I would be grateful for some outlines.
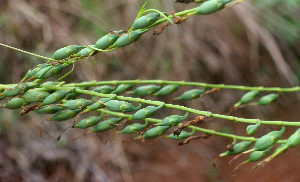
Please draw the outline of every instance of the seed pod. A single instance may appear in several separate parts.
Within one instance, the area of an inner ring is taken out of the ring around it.
[[[95,54],[98,52],[93,49],[89,47],[87,47],[82,49],[78,52],[79,53],[73,55],[73,57],[86,57],[95,55]],[[93,47],[95,46],[93,45],[92,45]]]
[[[181,85],[168,85],[162,88],[157,92],[153,95],[155,96],[163,96],[168,95],[176,91],[177,91],[180,86]]]
[[[139,108],[143,105],[140,103],[139,102],[139,106],[135,107],[130,103],[124,101],[114,100],[110,100],[105,103],[105,105],[109,110],[119,112],[125,112],[123,113],[127,112],[134,111],[138,109],[141,109]]]
[[[246,161],[250,162],[254,162],[259,160],[265,156],[268,155],[273,146],[269,147],[268,149],[261,151],[255,151],[251,153],[248,160]]]
[[[42,69],[46,67],[51,66],[51,64],[40,64],[38,65],[34,68],[29,70],[25,76],[26,79],[27,77],[27,79],[32,77],[33,76]]]
[[[148,123],[146,120],[145,124],[135,123],[131,125],[126,126],[122,131],[116,132],[119,133],[124,133],[128,134],[135,133],[142,130],[143,129],[147,127]]]
[[[73,90],[73,89],[69,90],[59,90],[51,94],[45,99],[41,105],[47,105],[52,104],[61,100],[65,98],[67,94]]]
[[[134,85],[135,84],[121,84],[110,94],[114,94],[118,95],[123,93],[131,89]]]
[[[48,92],[44,91],[37,91],[34,90],[26,92],[24,95],[23,94],[21,98],[22,98],[27,102],[41,102],[50,95]]]
[[[300,128],[298,129],[297,129],[295,133],[289,137],[286,144],[288,148],[298,146],[296,145],[300,144]]]
[[[5,107],[5,108],[10,109],[17,109],[22,107],[20,106],[24,106],[29,104],[29,103],[25,101],[25,100],[21,98],[16,97],[14,98],[13,98],[9,101],[7,103]]]
[[[169,135],[165,136],[167,137],[175,140],[182,140],[187,138],[191,136],[195,133],[195,130],[194,130],[191,132],[181,131],[179,135],[178,136],[173,134],[173,133]]]
[[[7,97],[11,97],[21,94],[22,92],[24,93],[26,92],[31,88],[39,84],[36,83],[34,84],[27,83],[23,83],[21,84],[17,87],[15,89],[15,86],[13,86],[9,88],[4,90],[3,95],[3,96]]]
[[[61,48],[56,51],[52,57],[53,59],[58,60],[62,60],[69,57],[69,56],[73,56],[71,55],[78,53],[81,49],[85,48],[85,46],[69,45],[69,46]]]
[[[200,14],[204,15],[213,13],[220,10],[224,8],[227,3],[231,1],[232,0],[209,0],[201,4],[198,8],[196,13],[199,14]]]
[[[112,99],[110,98],[102,98],[100,99],[93,104],[89,106],[86,107],[88,108],[84,110],[84,113],[91,111],[92,111],[103,108],[106,106],[102,103],[105,103],[110,100]]]
[[[130,119],[135,120],[141,120],[146,118],[149,117],[153,116],[156,112],[157,111],[165,105],[166,104],[163,104],[157,107],[153,106],[149,106],[145,108],[139,110],[134,114],[130,117]]]
[[[117,124],[123,120],[123,118],[110,118],[110,119],[103,121],[97,124],[93,129],[89,131],[89,133],[94,132],[100,132],[105,131],[111,129],[115,127],[115,124]]]
[[[160,16],[160,14],[158,13],[150,13],[146,15],[141,17],[136,20],[135,21],[131,28],[133,29],[133,30],[146,28],[148,26],[156,22]]]
[[[63,106],[55,105],[51,105],[49,106],[43,107],[37,110],[35,110],[36,113],[41,114],[53,114],[65,108]]]
[[[75,99],[76,98],[80,95],[81,95],[81,93],[73,92],[71,93],[70,93],[64,98],[67,100]],[[86,90],[90,87],[76,87],[76,89]]]
[[[112,92],[114,89],[115,91],[115,87],[107,86],[109,85],[106,85],[98,87],[92,90],[95,91],[93,92],[108,94]]]
[[[84,119],[78,122],[74,127],[77,128],[86,129],[86,128],[94,126],[103,118],[104,114],[101,114],[101,115],[97,117],[98,116],[93,116],[86,119]]]
[[[141,31],[135,30],[137,31],[133,31],[127,34],[123,35],[118,38],[114,44],[114,47],[124,47],[138,40],[142,34],[146,32],[147,31],[149,30]]]
[[[119,34],[123,31],[118,31],[115,33],[110,33],[104,36],[97,41],[95,45],[95,48],[104,50],[110,46],[114,44],[119,37]]]
[[[154,93],[158,91],[161,87],[156,85],[148,85],[144,86],[141,86],[135,89],[134,91],[130,92],[129,93],[129,94],[133,94],[140,97],[146,96]]]
[[[250,152],[255,151],[262,151],[267,149],[272,146],[278,141],[285,130],[285,126],[282,126],[282,129],[279,131],[273,131],[263,136],[257,140],[253,148],[246,153]]]
[[[252,135],[254,135],[256,132],[261,123],[260,120],[257,124],[253,125],[248,125],[246,129],[247,134]]]
[[[44,68],[39,71],[32,77],[30,78],[33,79],[45,79],[56,75],[62,72],[62,70],[66,67],[70,65],[70,63],[65,63],[67,64],[58,64],[54,66],[54,67],[50,65],[50,66]]]
[[[146,139],[150,139],[155,138],[164,134],[170,127],[171,126],[157,126],[155,127],[154,127],[148,130],[143,134],[143,138]]]
[[[257,103],[253,104],[256,105],[266,105],[276,101],[279,97],[279,94],[277,94],[271,93],[273,94],[269,94],[260,98]]]
[[[259,95],[260,91],[254,90],[252,91],[250,91],[243,95],[241,99],[233,106],[235,107],[239,107],[241,105],[246,104],[252,101],[253,100]]]
[[[173,100],[191,100],[197,98],[202,94],[205,93],[206,90],[194,89],[190,90],[185,92],[179,97],[174,98]]]
[[[54,115],[53,117],[48,119],[48,120],[57,121],[62,121],[70,119],[75,117],[81,110],[79,109],[72,110],[68,109],[64,109],[66,110],[63,110]]]
[[[240,142],[236,144],[233,146],[233,150],[231,151],[227,150],[226,152],[220,154],[219,156],[222,157],[229,155],[234,155],[239,154],[247,150],[253,142],[251,141],[243,141],[241,142]]]
[[[179,123],[187,118],[189,114],[189,112],[186,112],[186,114],[184,116],[174,115],[169,116],[165,118],[159,123],[156,125],[163,126],[175,126],[179,124]]]
[[[75,100],[63,100],[62,103],[63,101],[63,106],[69,109],[82,109],[86,107],[92,103],[94,102],[92,101],[87,101],[87,99],[77,99]]]

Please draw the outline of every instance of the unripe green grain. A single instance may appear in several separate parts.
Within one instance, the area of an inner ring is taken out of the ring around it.
[[[101,116],[93,116],[86,119],[84,119],[78,122],[74,127],[77,128],[86,129],[86,128],[94,126],[103,118],[104,114],[99,115]]]
[[[43,107],[34,111],[39,114],[52,114],[57,113],[57,112],[62,110],[63,109],[65,108],[63,106],[55,105],[51,105],[49,106]]]
[[[163,104],[157,107],[153,106],[149,106],[145,108],[139,110],[134,114],[129,118],[133,120],[138,120],[145,119],[145,118],[153,116],[157,111],[165,105],[166,104]]]
[[[163,96],[168,95],[176,91],[177,91],[180,86],[181,85],[168,85],[162,88],[157,92],[153,95],[155,96]]]
[[[247,134],[252,135],[254,135],[256,132],[261,123],[260,120],[257,124],[253,125],[248,125],[246,129]]]
[[[63,101],[63,106],[69,109],[83,109],[89,105],[93,103],[93,101],[89,101],[86,99],[78,99],[74,100],[63,100],[62,103]]]
[[[22,98],[27,102],[41,102],[50,95],[48,92],[44,91],[39,91],[31,90],[27,92],[23,95],[22,95],[21,99]]]
[[[10,109],[17,109],[22,107],[20,106],[24,106],[29,104],[29,103],[25,101],[25,100],[21,98],[16,97],[14,98],[13,98],[9,101],[7,103],[5,107],[5,108]]]
[[[114,47],[124,47],[138,40],[142,34],[146,32],[147,31],[149,30],[141,31],[136,31],[138,30],[134,31],[133,31],[127,34],[123,35],[118,38],[114,44]]]
[[[195,89],[193,89],[185,92],[180,96],[173,99],[174,100],[191,100],[197,98],[202,94],[205,93],[205,90]]]
[[[95,55],[95,54],[98,52],[93,49],[89,47],[87,47],[82,49],[76,54],[72,56],[75,57],[86,57]],[[91,46],[94,47],[94,45]]]
[[[112,92],[114,89],[115,91],[115,87],[110,86],[106,85],[102,85],[104,86],[97,87],[94,89],[93,90],[94,92],[108,94]]]
[[[197,10],[196,14],[200,14],[204,15],[213,13],[220,10],[224,8],[227,3],[231,1],[232,0],[209,0],[205,2],[200,5]]]
[[[134,91],[128,93],[131,94],[141,97],[145,96],[150,95],[158,91],[161,87],[156,85],[148,85],[144,86],[141,86],[136,88]]]
[[[256,105],[267,105],[271,103],[276,101],[279,97],[279,94],[271,93],[273,94],[269,94],[260,98],[257,103],[253,104]]]
[[[48,119],[48,120],[57,121],[62,121],[70,119],[75,117],[81,110],[79,109],[72,110],[68,109],[64,109],[66,110],[63,110],[54,115],[53,117]]]
[[[38,65],[34,68],[29,70],[25,76],[26,79],[27,77],[27,79],[32,77],[33,76],[42,69],[47,67],[52,65],[50,64],[40,64]]]
[[[254,91],[250,91],[243,95],[241,99],[233,106],[235,107],[239,107],[241,105],[246,104],[252,101],[253,100],[259,95],[260,91],[252,90]]]
[[[123,120],[123,118],[110,118],[110,119],[103,121],[97,124],[93,129],[89,131],[89,133],[94,132],[100,132],[105,131],[111,129],[115,127],[115,124],[117,124]]]
[[[168,126],[157,126],[155,127],[154,127],[148,130],[143,134],[143,138],[146,139],[150,139],[155,138],[164,134],[170,127]]]
[[[227,150],[226,152],[220,154],[219,156],[222,157],[229,155],[234,155],[239,154],[247,150],[253,142],[251,141],[243,141],[241,142],[240,142],[236,144],[233,146],[233,150],[231,151]]]
[[[119,133],[124,133],[128,134],[135,133],[142,130],[143,129],[147,127],[148,123],[146,120],[145,124],[136,123],[126,126],[122,131],[116,132]]]
[[[298,129],[297,129],[295,133],[288,138],[286,145],[288,148],[298,146],[296,145],[300,144],[300,128]]]
[[[110,100],[105,103],[105,105],[109,110],[119,112],[127,112],[134,111],[138,109],[141,109],[139,108],[143,105],[140,103],[139,102],[139,106],[135,107],[130,103],[124,101],[114,100]]]
[[[250,162],[254,162],[257,161],[261,159],[265,156],[268,155],[271,150],[273,146],[269,147],[268,149],[261,151],[255,151],[251,153],[248,160],[246,161]]]
[[[31,88],[39,84],[36,83],[34,84],[27,83],[23,83],[21,84],[17,87],[15,89],[15,86],[10,87],[9,89],[5,89],[3,93],[3,96],[7,97],[11,97],[21,94],[22,92],[24,93],[26,92]]]
[[[49,95],[42,103],[42,105],[47,105],[52,104],[61,100],[65,98],[68,93],[71,93],[69,92],[73,90],[59,90]]]
[[[110,33],[104,36],[97,41],[95,45],[95,48],[104,50],[110,46],[114,44],[119,37],[119,34],[123,31],[118,31],[114,33]]]
[[[179,135],[178,136],[173,134],[173,133],[169,135],[165,136],[167,137],[175,140],[182,140],[187,138],[191,136],[195,133],[195,130],[194,130],[191,132],[181,131]]]
[[[137,19],[134,23],[131,28],[133,29],[133,30],[146,28],[148,26],[156,22],[160,16],[160,14],[158,13],[150,13]]]
[[[123,93],[131,89],[134,85],[135,84],[121,84],[110,94],[117,94],[118,95]]]
[[[36,73],[33,77],[30,78],[33,79],[45,79],[56,75],[62,72],[62,70],[70,65],[70,63],[65,63],[67,64],[56,64],[55,66],[51,66],[51,65],[42,69]]]
[[[61,48],[56,51],[52,57],[53,59],[58,60],[62,60],[77,53],[82,49],[86,47],[85,46],[69,45],[69,46]]]
[[[186,112],[186,114],[184,116],[174,115],[169,116],[165,118],[159,123],[157,123],[157,125],[162,126],[175,126],[179,124],[179,123],[187,118],[189,114],[189,112]]]
[[[108,101],[112,99],[110,98],[102,98],[100,99],[93,104],[92,104],[89,106],[86,107],[88,108],[84,110],[85,113],[88,112],[103,108],[106,106],[104,104]]]

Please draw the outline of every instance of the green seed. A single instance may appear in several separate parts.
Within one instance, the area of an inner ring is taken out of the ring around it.
[[[137,19],[132,26],[132,28],[133,30],[146,28],[148,26],[156,22],[160,16],[160,14],[158,13],[150,13]]]
[[[79,109],[72,110],[68,109],[64,109],[66,110],[63,110],[54,115],[52,118],[51,118],[47,120],[58,121],[62,121],[70,119],[75,117],[81,110]]]
[[[131,89],[134,85],[135,84],[121,84],[110,94],[117,94],[118,95],[123,93]]]
[[[149,30],[144,30],[146,31],[133,31],[127,34],[123,35],[118,38],[114,44],[114,47],[124,47],[138,40],[142,34],[146,32],[147,31]]]
[[[135,133],[142,130],[143,129],[147,127],[148,123],[149,122],[145,122],[145,124],[135,123],[131,125],[126,126],[123,130],[118,132],[119,133],[124,133],[128,134]]]
[[[11,97],[21,94],[22,92],[24,93],[26,92],[31,88],[39,84],[36,83],[34,84],[27,83],[23,83],[21,84],[17,87],[15,89],[15,86],[10,87],[9,89],[5,89],[3,93],[3,96],[7,97]]]
[[[103,108],[106,106],[102,103],[105,103],[110,100],[112,99],[110,98],[102,98],[100,99],[93,104],[87,107],[88,108],[84,110],[85,113],[91,111],[92,111]]]
[[[204,15],[213,13],[220,10],[224,8],[227,3],[231,1],[232,0],[209,0],[201,4],[198,8],[196,13],[199,14],[200,14]]]
[[[265,96],[261,97],[255,105],[267,105],[271,103],[276,101],[279,97],[279,94],[277,94],[271,93],[273,94],[269,94]]]
[[[250,91],[243,95],[241,99],[233,106],[235,107],[239,107],[241,105],[246,104],[252,101],[253,100],[259,95],[260,91],[252,90],[254,91]]]
[[[234,155],[239,154],[247,150],[253,142],[251,141],[243,141],[241,142],[240,142],[236,144],[233,146],[233,150],[231,151],[227,150],[226,152],[220,154],[219,156],[222,157],[229,155]]]
[[[59,90],[51,94],[43,101],[42,105],[47,105],[52,104],[61,100],[65,98],[67,94],[71,92],[72,90],[72,89],[70,90]]]
[[[86,119],[84,119],[78,122],[74,127],[77,128],[85,129],[89,127],[95,126],[102,118],[105,115],[101,114],[103,115],[96,117],[98,116],[93,116]]]
[[[246,129],[247,134],[252,135],[254,135],[256,132],[261,123],[260,120],[257,124],[253,125],[248,125]]]
[[[89,131],[89,133],[92,132],[100,132],[105,131],[111,129],[115,127],[114,124],[117,124],[123,120],[123,118],[110,118],[110,119],[103,121],[97,124],[93,129]]]
[[[149,106],[145,108],[139,110],[134,114],[132,115],[130,119],[135,120],[141,120],[146,118],[149,117],[153,116],[158,110],[162,108],[165,104],[163,104],[157,107],[153,106]]]
[[[36,91],[32,90],[34,91],[30,91],[26,92],[24,95],[23,94],[21,98],[22,98],[27,102],[41,102],[50,95],[48,92],[44,91]]]
[[[119,34],[123,31],[117,31],[115,35],[115,33],[110,33],[104,36],[97,41],[95,45],[95,48],[104,50],[110,46],[114,44],[119,37]]]
[[[115,87],[107,86],[109,85],[106,85],[98,87],[93,90],[94,92],[108,94],[112,92],[114,89],[115,91]]]
[[[29,104],[29,103],[25,101],[25,100],[21,98],[16,97],[14,98],[13,98],[9,101],[8,102],[5,107],[5,108],[10,109],[17,109],[22,107],[20,106],[24,106]]]
[[[150,139],[155,138],[164,134],[170,127],[168,126],[157,126],[155,127],[154,127],[148,130],[143,134],[143,138],[148,139]]]
[[[94,102],[92,101],[87,101],[87,99],[77,99],[75,100],[63,100],[63,106],[69,109],[82,109],[86,107],[92,103]]]
[[[154,94],[154,96],[163,96],[168,95],[176,91],[177,91],[180,86],[181,85],[168,85],[164,87]]]
[[[52,57],[53,59],[58,60],[62,60],[77,53],[82,49],[86,47],[85,46],[69,45],[69,46],[61,48],[55,52],[53,56]]]
[[[111,100],[107,102],[106,101],[105,105],[109,110],[119,112],[128,112],[133,111],[139,109],[142,105],[140,102],[139,106],[135,107],[130,103],[124,101],[112,100]]]
[[[42,69],[46,67],[51,66],[51,64],[41,64],[37,65],[37,67],[29,70],[25,76],[26,79],[27,77],[27,79],[32,77],[33,76]]]
[[[186,112],[186,114],[184,116],[174,115],[169,116],[165,118],[159,123],[156,125],[165,126],[175,126],[179,124],[179,123],[187,118],[189,114],[189,112]]]
[[[95,55],[95,54],[98,52],[93,49],[89,47],[87,47],[82,49],[76,54],[72,56],[77,57],[86,57]],[[94,47],[93,44],[92,46]]]
[[[194,89],[187,91],[183,93],[180,97],[177,97],[173,100],[191,100],[197,98],[206,91],[204,90],[197,89]]]
[[[69,63],[65,64],[61,64],[63,65],[59,64],[55,65],[54,67],[50,65],[50,66],[44,68],[39,71],[32,77],[30,78],[33,79],[45,79],[56,75],[60,73],[61,73],[64,68],[69,66],[72,63]]]
[[[52,114],[56,113],[61,110],[65,108],[63,106],[55,105],[49,105],[51,106],[42,107],[41,109],[35,110],[36,113],[41,114]]]
[[[295,133],[289,137],[286,144],[287,146],[287,147],[291,148],[289,147],[294,147],[298,145],[299,143],[300,145],[300,128],[298,129],[297,129]]]
[[[145,86],[141,86],[135,89],[134,91],[130,92],[129,93],[129,94],[133,94],[137,96],[141,97],[145,96],[150,95],[158,91],[161,87],[156,85],[147,85]]]
[[[278,141],[285,130],[285,126],[282,126],[282,129],[279,131],[273,131],[263,136],[257,140],[252,150],[253,151],[262,151],[267,149],[272,146]]]
[[[167,137],[175,140],[182,140],[187,138],[191,136],[195,133],[195,130],[194,130],[191,132],[181,131],[179,135],[178,136],[173,134],[173,133],[169,135],[165,136]]]
[[[246,161],[250,162],[254,162],[257,161],[261,159],[265,156],[268,155],[273,146],[269,147],[268,149],[261,151],[255,151],[251,153],[248,160]]]

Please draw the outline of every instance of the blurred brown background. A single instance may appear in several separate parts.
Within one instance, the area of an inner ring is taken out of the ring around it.
[[[149,32],[141,37],[139,41],[129,46],[110,53],[100,53],[96,59],[90,58],[76,65],[74,72],[65,79],[68,83],[95,80],[158,79],[177,80],[255,86],[289,87],[299,85],[300,37],[300,20],[299,1],[295,0],[282,1],[256,0],[248,0],[232,8],[228,8],[212,15],[192,17],[181,24],[168,27],[160,36],[154,36]],[[245,165],[238,170],[235,178],[230,177],[234,168],[227,164],[232,157],[220,158],[215,169],[212,165],[214,158],[226,150],[226,145],[233,141],[229,139],[213,136],[206,140],[197,140],[181,147],[177,146],[177,142],[162,138],[148,141],[143,145],[140,140],[132,140],[133,135],[113,135],[114,131],[88,135],[71,143],[71,138],[85,132],[77,129],[69,130],[58,143],[56,139],[61,130],[71,125],[72,121],[60,123],[45,122],[43,136],[39,138],[40,121],[47,118],[31,113],[19,118],[18,111],[0,110],[0,181],[167,181],[299,181],[300,158],[299,147],[291,149],[262,168],[252,171],[253,164]],[[0,7],[0,42],[35,53],[51,57],[54,51],[69,44],[86,45],[93,44],[102,36],[111,30],[117,30],[129,28],[145,0],[112,0],[108,1],[86,0],[26,0],[2,0]],[[247,118],[258,118],[264,120],[276,120],[299,121],[299,94],[284,92],[278,102],[264,107],[245,107],[232,115]],[[17,83],[28,70],[44,60],[23,54],[0,46],[0,84]],[[224,90],[210,96],[188,102],[177,102],[200,110],[208,110],[214,113],[226,114],[233,104],[238,101],[244,91]],[[202,127],[244,135],[247,125],[240,123],[236,125],[229,121],[210,118]],[[154,0],[148,2],[146,7],[168,12],[176,12],[198,6],[198,4],[180,4],[170,0]],[[280,127],[272,126],[261,126],[256,136],[261,136]],[[180,88],[178,93],[162,99],[167,101],[188,89]],[[296,127],[288,127],[284,136],[285,138],[294,132]],[[235,165],[248,158],[244,156],[235,161]]]

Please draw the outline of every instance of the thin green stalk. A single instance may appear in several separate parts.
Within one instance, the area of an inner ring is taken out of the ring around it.
[[[255,124],[259,122],[261,122],[261,124],[276,125],[296,126],[300,126],[300,122],[279,121],[262,121],[258,119],[248,119],[231,116],[223,115],[219,114],[215,114],[211,112],[207,111],[202,111],[182,106],[178,105],[169,104],[165,104],[165,107],[170,108],[176,109],[180,110],[185,111],[199,115],[202,115],[207,117],[211,117],[223,119],[232,121],[237,122],[241,122],[251,124]],[[123,96],[117,96],[114,94],[107,94],[99,93],[92,91],[77,89],[73,88],[75,87],[57,86],[48,86],[44,88],[38,88],[35,90],[68,90],[73,89],[75,90],[73,91],[75,92],[83,94],[91,95],[101,97],[109,98],[115,96],[116,96],[115,99],[147,104],[151,105],[155,105],[159,106],[163,104],[164,102],[159,101],[155,101],[138,98],[127,97]]]
[[[116,80],[110,81],[103,81],[88,83],[77,83],[67,84],[64,86],[71,87],[91,86],[108,85],[131,84],[136,84],[134,85],[143,84],[158,84],[160,85],[165,84],[167,85],[172,84],[184,86],[197,86],[207,88],[212,88],[229,89],[242,90],[247,91],[256,90],[264,92],[296,92],[300,91],[300,86],[291,87],[287,88],[273,87],[268,87],[258,86],[258,87],[234,85],[218,84],[210,84],[198,82],[175,81],[159,80],[141,80],[137,79],[139,80],[126,80],[120,81]]]
[[[236,135],[226,133],[218,132],[214,130],[208,129],[203,128],[194,126],[190,126],[187,128],[194,129],[201,132],[213,135],[215,135],[223,137],[231,138],[235,140],[243,140],[252,141],[254,142],[258,140],[258,138],[252,137],[248,137]],[[127,114],[126,114],[118,112],[111,111],[104,109],[98,109],[97,111],[113,116],[125,118],[129,118],[133,115]],[[162,121],[159,119],[150,118],[146,118],[145,121],[153,122],[154,123],[158,123]],[[288,141],[286,140],[280,140],[276,143],[285,143]]]

